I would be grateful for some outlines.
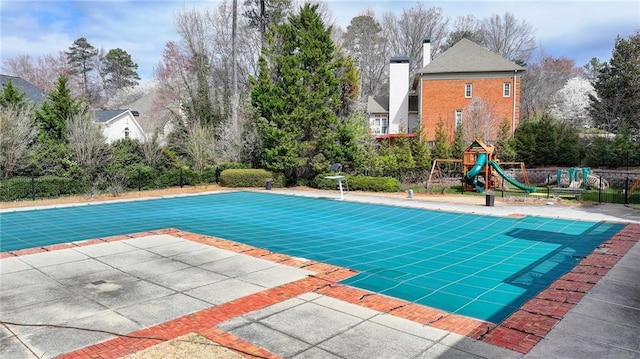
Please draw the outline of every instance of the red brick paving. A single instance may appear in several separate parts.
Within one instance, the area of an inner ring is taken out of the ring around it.
[[[498,325],[451,313],[336,283],[357,273],[352,270],[314,261],[307,261],[240,243],[178,230],[172,228],[59,245],[0,253],[0,258],[11,257],[158,234],[168,234],[205,244],[315,272],[312,276],[210,308],[157,325],[134,332],[129,336],[143,336],[169,340],[192,332],[196,332],[220,344],[236,350],[248,358],[259,357],[278,358],[277,355],[214,327],[217,323],[254,311],[308,292],[313,292],[431,326],[477,339],[522,353],[528,353],[563,317],[620,259],[640,238],[640,224],[629,224],[610,239],[604,242],[591,254],[582,260],[574,269],[557,280],[546,289],[527,302],[517,311]],[[63,355],[59,358],[116,358],[145,349],[159,343],[159,340],[124,337],[117,338]]]

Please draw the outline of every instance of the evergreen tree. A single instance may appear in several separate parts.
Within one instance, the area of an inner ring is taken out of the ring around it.
[[[516,153],[513,147],[513,142],[511,134],[511,127],[509,119],[505,118],[501,123],[496,144],[496,155],[500,160],[508,162],[514,160],[516,156]]]
[[[98,53],[98,49],[89,44],[86,38],[82,37],[74,41],[74,42],[69,48],[69,52],[65,52],[68,62],[72,67],[71,75],[79,75],[81,78],[81,84],[84,91],[84,95],[88,100],[90,98],[89,83],[89,78],[90,72],[94,69],[93,64],[93,59]]]
[[[412,153],[410,144],[408,138],[401,136],[396,138],[391,148],[391,153],[396,159],[397,169],[401,171],[411,170],[411,169],[415,168],[415,162]]]
[[[558,128],[557,121],[551,116],[547,114],[543,114],[539,120],[534,125],[535,131],[536,157],[538,165],[547,166],[557,164],[558,144]]]
[[[590,112],[596,126],[605,130],[615,132],[624,122],[634,131],[640,131],[640,31],[638,31],[627,40],[617,37],[611,60],[601,65],[597,72],[597,77],[594,86],[597,96],[590,95],[591,104]]]
[[[288,14],[291,10],[292,4],[292,0],[245,0],[244,5],[247,10],[243,14],[248,20],[250,26],[253,27],[258,28],[264,43],[265,36],[270,26],[283,23],[286,19]]]
[[[57,81],[56,87],[48,96],[41,108],[37,113],[37,117],[36,121],[40,130],[39,137],[50,139],[57,142],[65,142],[66,134],[66,121],[74,116],[87,113],[87,108],[85,104],[72,98],[70,90],[68,86],[68,79],[64,76],[60,76]]]
[[[136,71],[138,65],[132,61],[131,56],[125,51],[119,48],[110,50],[106,55],[105,58],[106,65],[104,70],[105,70],[107,77],[107,85],[110,90],[114,92],[125,87],[132,87],[138,85],[138,81],[136,81],[141,79]]]
[[[435,144],[432,151],[434,157],[441,159],[448,159],[452,157],[451,147],[448,142],[447,134],[445,130],[443,121],[441,119],[436,126],[435,139]]]
[[[535,166],[539,164],[536,155],[537,146],[536,141],[536,134],[537,128],[536,123],[532,120],[527,120],[519,125],[514,134],[514,148],[516,152],[516,160],[519,161],[524,162],[526,166]]]
[[[570,124],[566,123],[559,123],[556,125],[558,129],[557,134],[557,159],[556,164],[560,166],[575,166],[580,165],[580,158],[579,131]]]
[[[604,167],[609,166],[612,162],[612,150],[610,141],[604,137],[597,136],[592,139],[589,145],[586,150],[586,164],[591,167]]]
[[[452,157],[458,159],[462,159],[465,150],[469,144],[465,142],[465,135],[463,126],[460,123],[456,128],[454,132],[454,140],[451,147],[451,151]]]
[[[354,159],[354,153],[345,153],[345,149],[353,148],[353,144],[358,138],[354,132],[352,111],[353,101],[357,96],[357,71],[348,57],[338,53],[331,39],[331,29],[325,27],[317,11],[317,5],[306,4],[297,15],[292,15],[287,23],[274,27],[274,32],[268,38],[259,62],[259,74],[252,82],[251,101],[259,116],[256,126],[262,138],[263,146],[261,156],[262,163],[267,169],[283,173],[289,184],[312,178],[331,163],[350,164]]]
[[[411,144],[412,154],[416,164],[416,167],[424,169],[430,169],[431,165],[432,165],[431,150],[425,137],[421,123],[417,128],[415,132],[415,136]]]
[[[19,88],[13,84],[13,82],[10,78],[5,84],[0,91],[0,108],[6,108],[10,107],[14,109],[26,109],[28,105],[28,101],[24,92],[21,92]]]
[[[630,129],[628,125],[623,124],[619,129],[611,143],[611,150],[612,156],[610,165],[614,167],[626,167],[628,163],[632,163],[632,157],[631,152],[634,146]]]

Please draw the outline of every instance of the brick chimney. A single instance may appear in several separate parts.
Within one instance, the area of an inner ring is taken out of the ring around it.
[[[409,58],[406,56],[397,56],[390,59],[389,82],[389,134],[398,134],[400,130],[407,131],[408,121],[408,101],[409,79]]]

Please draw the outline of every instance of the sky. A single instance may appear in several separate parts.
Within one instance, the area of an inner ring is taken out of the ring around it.
[[[183,9],[202,8],[216,9],[221,0],[113,0],[109,1],[87,0],[1,0],[0,5],[0,61],[27,54],[34,58],[67,50],[77,38],[84,37],[96,48],[112,49],[120,48],[128,52],[138,65],[138,72],[144,81],[152,78],[153,68],[158,64],[167,41],[179,39],[175,29],[175,15]],[[582,66],[595,57],[603,61],[610,60],[616,37],[627,38],[640,28],[640,0],[548,0],[528,1],[449,0],[423,2],[426,8],[439,7],[453,23],[458,16],[473,15],[479,20],[494,14],[503,15],[508,12],[532,26],[537,43],[548,55],[573,59],[577,66]],[[337,25],[346,28],[353,17],[360,15],[367,9],[373,10],[380,21],[384,13],[392,12],[399,16],[403,9],[408,9],[416,5],[417,1],[327,0],[328,4]]]

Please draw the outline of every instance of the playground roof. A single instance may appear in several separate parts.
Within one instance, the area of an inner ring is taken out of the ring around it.
[[[490,145],[485,144],[481,139],[477,139],[467,147],[466,151],[468,151],[474,148],[481,148],[488,153],[493,153],[494,149],[494,147]]]

